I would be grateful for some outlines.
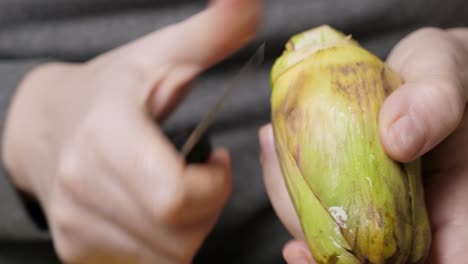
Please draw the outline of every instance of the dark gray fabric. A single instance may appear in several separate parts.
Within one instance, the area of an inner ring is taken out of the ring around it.
[[[237,54],[206,73],[195,83],[193,91],[167,123],[168,127],[183,128],[195,123],[219,95],[225,83],[262,41],[267,42],[267,57],[265,65],[255,72],[224,110],[213,130],[215,143],[229,147],[233,156],[234,182],[233,195],[213,232],[208,239],[195,263],[282,263],[281,248],[289,237],[270,207],[262,182],[258,154],[257,129],[269,120],[269,71],[275,57],[279,56],[288,37],[297,32],[322,24],[329,24],[354,36],[367,48],[384,58],[395,43],[408,33],[423,26],[438,26],[443,27],[466,26],[468,22],[468,1],[462,0],[379,0],[267,0],[265,20],[256,40]],[[21,60],[50,59],[68,61],[83,61],[95,55],[169,24],[179,21],[202,9],[207,1],[168,0],[1,0],[0,8],[0,113],[5,113],[16,83],[30,66]],[[31,225],[4,175],[0,175],[0,263],[54,263],[52,246],[47,239],[41,239],[37,230]]]

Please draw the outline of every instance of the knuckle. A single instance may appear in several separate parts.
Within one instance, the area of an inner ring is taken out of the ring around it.
[[[68,237],[70,237],[73,233],[76,227],[76,218],[71,215],[70,213],[66,213],[63,207],[58,207],[56,208],[52,208],[50,213],[49,215],[54,231],[58,233],[60,237],[59,241],[60,240],[66,241]]]
[[[152,193],[143,198],[149,212],[150,217],[156,221],[162,223],[171,223],[176,218],[181,217],[186,206],[188,197],[183,184],[183,180],[180,176],[183,169],[182,164],[177,162],[166,164],[165,167],[171,169],[164,169],[164,172],[161,171],[161,164],[155,156],[160,154],[151,151],[147,151],[147,148],[141,147],[135,145],[129,148],[130,153],[129,158],[122,163],[126,170],[137,176],[131,179],[136,186],[153,185],[158,187],[154,190],[149,190],[145,187],[142,187]]]
[[[79,262],[80,258],[80,254],[79,253],[72,244],[65,240],[59,240],[55,242],[55,245],[57,253],[57,254],[61,260],[65,263],[75,263]]]
[[[147,178],[147,175],[156,175],[157,177],[161,177],[160,172],[160,166],[162,165],[156,163],[157,159],[156,155],[158,154],[148,150],[146,145],[142,142],[138,142],[131,145],[127,150],[129,159],[126,159],[126,165],[130,171],[133,171],[142,176]]]
[[[427,26],[429,27],[423,27],[415,31],[413,35],[415,36],[422,37],[427,37],[437,35],[444,35],[445,33],[445,31],[440,28],[436,27],[431,27]]]
[[[79,262],[80,257],[80,253],[78,250],[78,238],[77,236],[80,225],[80,221],[65,205],[58,201],[52,208],[51,206],[48,216],[50,219],[53,238],[54,244],[56,248],[57,253],[61,260],[67,263],[75,263]]]
[[[96,109],[94,113],[90,114],[84,121],[84,123],[78,134],[79,138],[76,143],[78,151],[77,155],[78,159],[82,161],[81,168],[90,168],[92,171],[97,166],[106,170],[114,170],[124,168],[133,158],[132,145],[122,141],[122,133],[116,133],[116,130],[119,130],[127,135],[128,131],[121,131],[121,127],[120,124],[112,123],[102,126],[102,120],[108,119],[109,109]]]
[[[426,94],[427,99],[433,102],[434,106],[441,105],[446,106],[446,111],[439,112],[440,118],[443,123],[445,127],[455,128],[461,121],[463,117],[465,105],[463,99],[460,95],[460,89],[457,82],[452,80],[453,81],[439,78],[431,78],[429,85],[428,84],[429,89]],[[428,107],[421,100],[419,107],[422,111]]]
[[[160,203],[156,205],[153,211],[153,217],[158,220],[165,224],[170,225],[175,224],[180,221],[180,218],[184,216],[184,211],[187,202],[186,195],[181,192],[176,194],[171,194],[169,198],[164,201],[160,201]]]
[[[460,84],[455,81],[452,82],[444,84],[446,85],[440,89],[442,94],[442,96],[446,103],[448,107],[448,112],[447,112],[456,125],[461,121],[463,116],[465,107],[464,102],[461,95],[462,91],[462,87],[460,87]]]
[[[123,67],[125,72],[126,72],[137,81],[144,81],[149,79],[154,73],[154,68],[155,70],[154,63],[150,57],[136,56],[122,56],[122,65],[117,67]]]
[[[435,89],[437,89],[442,99],[449,105],[458,107],[460,102],[461,84],[456,78],[452,78],[448,77],[446,79],[442,78],[439,80],[434,80]]]
[[[59,240],[55,242],[55,245],[57,253],[60,259],[66,263],[72,263],[74,262],[76,257],[71,248],[66,242]]]
[[[58,168],[57,183],[60,189],[61,189],[66,193],[75,197],[83,197],[83,190],[86,188],[85,183],[85,175],[82,171],[85,165],[81,157],[78,153],[74,151],[70,151],[62,155],[62,156],[58,164]]]

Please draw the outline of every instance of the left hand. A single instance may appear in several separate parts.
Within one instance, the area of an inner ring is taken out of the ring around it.
[[[189,91],[190,83],[203,72],[241,48],[254,36],[261,21],[264,0],[216,0],[203,10],[182,21],[172,24],[98,55],[83,63],[49,63],[38,66],[24,76],[17,89],[9,108],[3,136],[2,161],[15,187],[28,194],[40,204],[45,215],[56,255],[62,263],[147,263],[170,264],[191,263],[215,224],[231,192],[231,173],[229,153],[215,149],[210,159],[204,164],[187,164],[163,132],[160,124],[177,106],[183,96]]]
[[[465,162],[468,155],[468,113],[465,109],[468,95],[468,29],[441,30],[428,28],[419,30],[406,37],[394,48],[389,57],[388,64],[405,79],[405,84],[387,98],[381,109],[379,125],[381,140],[388,154],[394,159],[401,162],[407,162],[423,156],[424,164],[423,176],[425,183],[425,191],[433,236],[428,262],[434,264],[464,263],[468,255],[468,208],[466,204],[468,200],[468,167]],[[307,263],[315,263],[304,240],[299,221],[285,187],[274,148],[274,141],[270,124],[260,130],[260,141],[262,148],[262,162],[265,185],[273,205],[280,219],[296,240],[290,242],[284,247],[283,254],[288,263],[302,264]]]

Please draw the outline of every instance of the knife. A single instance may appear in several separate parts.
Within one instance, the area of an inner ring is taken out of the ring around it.
[[[217,101],[205,114],[198,123],[198,124],[188,130],[183,131],[179,131],[176,133],[168,133],[168,137],[188,163],[203,163],[208,160],[212,149],[210,141],[207,132],[209,128],[214,122],[221,109],[232,95],[235,90],[240,86],[240,82],[245,79],[248,74],[253,68],[262,64],[264,60],[265,46],[263,42],[246,63],[242,67],[232,80],[229,82],[227,87],[221,96]]]

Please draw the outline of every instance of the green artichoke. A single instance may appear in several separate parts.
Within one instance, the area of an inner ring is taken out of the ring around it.
[[[375,264],[392,263],[423,263],[427,256],[431,238],[431,233],[424,198],[419,159],[407,164],[398,163],[390,158],[385,152],[379,138],[378,121],[379,112],[384,99],[401,85],[402,81],[394,71],[377,57],[359,45],[354,39],[325,25],[294,35],[287,44],[284,53],[276,61],[271,71],[272,102],[272,120],[276,149],[288,191],[300,221],[308,245],[313,256],[318,263],[337,263],[344,264],[371,263]]]

